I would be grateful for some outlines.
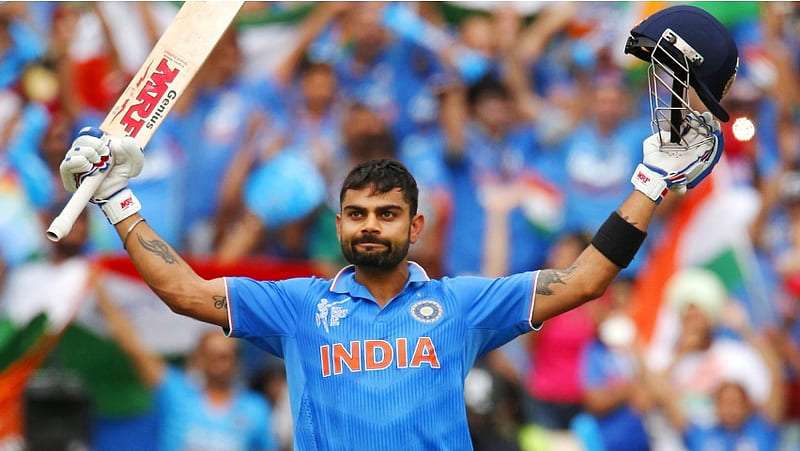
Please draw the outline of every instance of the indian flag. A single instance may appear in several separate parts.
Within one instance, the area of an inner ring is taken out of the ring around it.
[[[104,256],[96,259],[74,258],[62,263],[39,262],[21,266],[8,275],[6,292],[0,304],[0,413],[0,445],[19,443],[24,434],[22,405],[23,395],[27,382],[43,362],[79,376],[92,402],[93,414],[110,419],[132,418],[149,410],[153,401],[151,392],[139,381],[132,363],[112,338],[97,307],[92,282],[97,276],[114,302],[124,311],[146,346],[167,358],[172,357],[181,358],[193,349],[200,335],[213,326],[173,313],[152,291],[139,276],[128,256]],[[208,278],[230,275],[251,277],[260,280],[275,280],[317,274],[316,268],[304,261],[290,262],[261,258],[248,259],[229,265],[219,265],[208,259],[188,258],[189,262],[201,276]]]
[[[28,380],[57,342],[81,307],[86,296],[86,289],[89,271],[87,261],[80,259],[71,259],[61,263],[39,262],[26,264],[15,267],[6,275],[5,287],[0,305],[0,413],[0,446],[19,444],[24,434],[22,409],[23,393]]]

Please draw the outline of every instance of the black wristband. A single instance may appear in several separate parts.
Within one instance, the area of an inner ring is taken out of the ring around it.
[[[613,263],[622,268],[626,268],[631,262],[647,235],[647,233],[637,228],[624,219],[616,212],[616,211],[611,213],[607,220],[600,227],[592,239],[591,244]]]

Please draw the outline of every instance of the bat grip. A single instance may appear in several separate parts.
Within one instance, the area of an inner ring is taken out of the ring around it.
[[[53,220],[46,232],[47,238],[54,242],[59,241],[70,232],[76,220],[82,212],[106,176],[109,171],[104,171],[87,178],[78,188],[73,194],[58,216]]]

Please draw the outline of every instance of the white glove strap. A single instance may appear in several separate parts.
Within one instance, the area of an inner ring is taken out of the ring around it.
[[[635,189],[643,193],[649,198],[658,204],[664,197],[668,191],[667,184],[662,175],[652,170],[643,164],[640,163],[634,172],[631,181]]]
[[[101,204],[101,208],[104,213],[111,224],[115,224],[132,215],[140,211],[141,205],[139,201],[130,189],[125,188],[112,196]]]

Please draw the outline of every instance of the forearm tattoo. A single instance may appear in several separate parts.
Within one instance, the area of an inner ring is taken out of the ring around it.
[[[552,295],[553,291],[552,286],[555,284],[559,284],[566,285],[568,277],[574,273],[577,268],[576,264],[564,270],[557,270],[551,269],[541,270],[537,278],[536,287],[536,294],[545,295]]]
[[[214,296],[213,297],[214,303],[214,307],[217,309],[224,309],[227,305],[227,297],[225,296],[216,295]]]
[[[630,224],[636,226],[637,224],[637,222],[635,221],[631,221],[630,217],[626,215],[622,215],[620,211],[618,210],[617,209],[617,214],[623,219]]]
[[[173,264],[177,262],[177,258],[172,253],[166,243],[158,239],[153,239],[152,241],[148,241],[141,237],[141,235],[136,235],[139,242],[146,250],[159,256],[168,264]]]

